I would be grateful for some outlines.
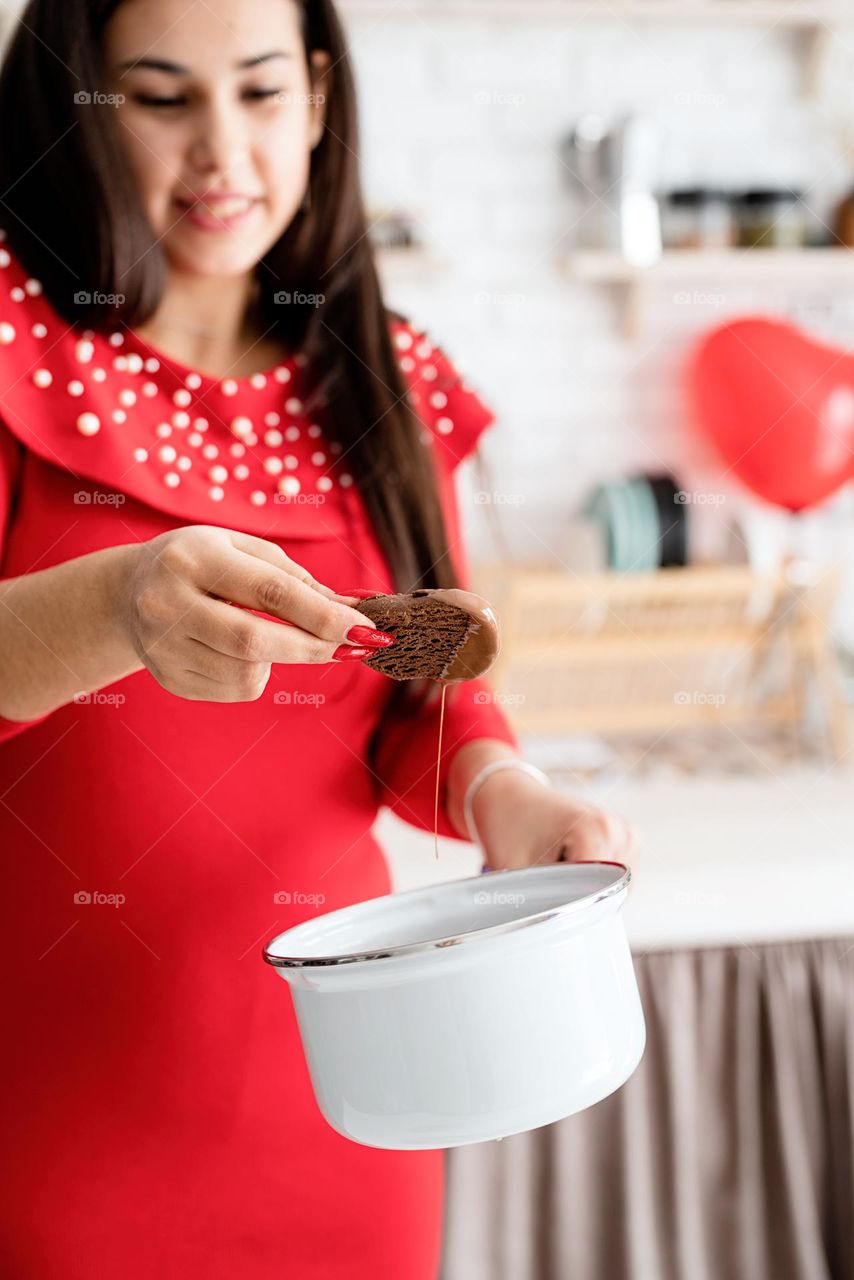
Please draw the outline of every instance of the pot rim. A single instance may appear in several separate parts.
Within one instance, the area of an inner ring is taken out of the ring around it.
[[[601,859],[592,864],[619,867],[624,874],[610,886],[565,903],[528,916],[477,929],[468,930],[460,934],[381,948],[335,955],[303,956],[279,956],[271,954],[270,948],[291,929],[278,934],[265,946],[262,954],[265,962],[276,968],[317,968],[365,962],[426,953],[510,933],[588,908],[625,890],[631,879],[631,870],[624,863]],[[428,885],[384,896],[402,897],[427,891],[438,886]],[[455,885],[470,882],[484,883],[478,875],[447,882]],[[501,875],[536,869],[530,867],[495,873]],[[561,864],[550,864],[540,870],[553,870]],[[364,905],[356,902],[355,907]]]

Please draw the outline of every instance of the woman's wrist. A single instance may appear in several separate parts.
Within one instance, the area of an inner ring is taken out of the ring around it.
[[[493,847],[511,827],[514,817],[524,811],[529,802],[536,804],[541,801],[544,790],[544,783],[528,773],[515,768],[508,768],[489,774],[478,787],[471,804],[471,813],[477,838],[484,850]]]
[[[0,689],[0,716],[19,722],[33,721],[72,701],[75,696],[93,692],[142,668],[121,620],[126,590],[137,547],[133,544],[109,548],[0,584],[0,640],[9,674],[9,687]]]
[[[469,784],[464,800],[464,817],[470,840],[484,846],[488,833],[484,812],[492,819],[498,814],[498,831],[503,818],[511,815],[513,806],[525,803],[530,793],[530,783],[537,792],[551,785],[549,778],[540,770],[528,762],[516,758],[494,761],[484,767]]]
[[[470,784],[486,765],[498,760],[520,760],[519,754],[507,743],[498,739],[481,738],[471,741],[459,749],[452,760],[448,776],[447,793],[447,811],[451,823],[460,836],[465,839],[470,838],[465,818],[464,807],[466,793]]]
[[[105,555],[98,581],[98,598],[104,634],[109,640],[117,655],[122,654],[125,660],[141,667],[131,636],[129,621],[129,608],[131,596],[131,585],[139,560],[140,544],[129,544],[111,548]]]

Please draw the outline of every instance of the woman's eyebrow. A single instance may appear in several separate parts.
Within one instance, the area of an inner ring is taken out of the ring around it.
[[[191,69],[168,60],[149,57],[142,57],[120,63],[118,69],[124,71],[142,67],[176,75],[191,75]],[[245,70],[278,59],[289,59],[293,57],[291,53],[284,51],[272,51],[242,61],[235,65],[237,70]]]
[[[273,51],[246,60],[237,64],[237,69],[240,70],[248,69],[257,65],[279,58],[289,59],[293,57],[293,54],[287,51]]]

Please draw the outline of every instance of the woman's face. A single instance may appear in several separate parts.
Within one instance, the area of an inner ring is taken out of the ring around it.
[[[295,0],[124,0],[107,25],[105,50],[113,92],[125,96],[117,110],[119,135],[132,167],[148,217],[174,268],[199,275],[231,275],[248,272],[288,227],[302,201],[308,177],[310,154],[322,134],[324,111],[323,86],[317,79],[329,63],[327,54],[315,55],[309,72]]]

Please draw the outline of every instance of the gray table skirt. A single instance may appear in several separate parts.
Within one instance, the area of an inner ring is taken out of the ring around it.
[[[449,1155],[444,1280],[854,1280],[854,939],[648,954],[635,959],[649,1033],[645,1056],[635,1075],[620,1091],[588,1111],[555,1125],[494,1143],[455,1149]]]

